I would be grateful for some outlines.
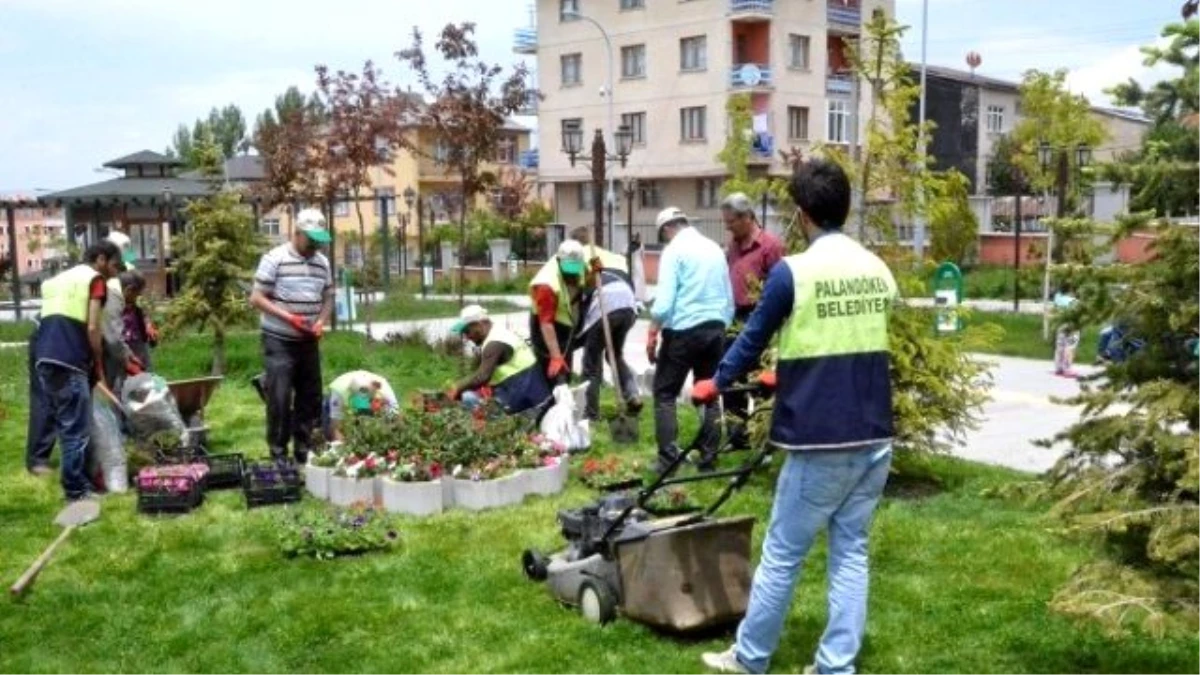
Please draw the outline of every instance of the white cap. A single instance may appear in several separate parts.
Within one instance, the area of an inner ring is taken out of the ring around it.
[[[583,245],[579,242],[572,239],[567,239],[562,242],[559,247],[557,253],[558,263],[564,274],[582,275],[585,269],[585,257]]]
[[[107,236],[106,239],[123,251],[131,245],[131,240],[129,236],[117,230],[111,230]]]
[[[326,229],[326,219],[319,209],[307,208],[300,211],[297,215],[297,219],[296,224],[297,228],[315,242],[323,244],[329,243],[331,239],[329,233]]]
[[[681,220],[686,224],[688,220],[687,216],[680,208],[672,206],[666,208],[659,212],[656,218],[656,226],[660,229],[665,225],[674,221]]]
[[[470,324],[489,318],[487,310],[479,305],[475,304],[465,306],[460,312],[459,319],[450,329],[453,334],[462,334]]]

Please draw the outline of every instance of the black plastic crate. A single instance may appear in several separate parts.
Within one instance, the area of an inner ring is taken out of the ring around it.
[[[213,489],[236,488],[242,486],[245,461],[242,452],[201,456],[198,460],[209,466],[209,472],[205,479],[204,489]]]
[[[164,476],[139,476],[135,478],[137,485],[137,508],[139,512],[148,514],[169,513],[187,513],[198,507],[203,501],[203,491],[199,480],[189,476]]]
[[[297,502],[301,500],[303,494],[304,478],[298,466],[294,464],[270,463],[250,463],[244,467],[242,485],[248,508]]]

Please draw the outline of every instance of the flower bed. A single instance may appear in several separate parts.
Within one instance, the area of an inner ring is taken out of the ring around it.
[[[528,494],[548,495],[560,492],[566,484],[567,464],[563,447],[537,434],[530,435],[526,419],[513,417],[490,417],[480,410],[469,413],[455,406],[426,411],[422,409],[405,417],[358,417],[345,421],[343,443],[333,444],[306,468],[310,492],[341,506],[362,502],[377,505],[390,512],[424,515],[437,513],[453,506],[478,510],[519,503]]]
[[[643,465],[638,461],[624,459],[612,455],[602,458],[589,458],[583,461],[581,472],[581,478],[583,483],[590,488],[606,492],[617,491],[641,486],[643,482]]]

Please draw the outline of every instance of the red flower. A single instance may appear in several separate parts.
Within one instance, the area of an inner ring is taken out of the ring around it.
[[[429,470],[430,475],[433,479],[437,479],[441,477],[443,473],[443,469],[440,463],[435,462],[430,465]]]
[[[375,457],[371,456],[365,460],[365,467],[369,470],[375,470],[377,465]]]

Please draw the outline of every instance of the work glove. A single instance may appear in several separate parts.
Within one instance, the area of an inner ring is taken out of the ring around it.
[[[698,404],[707,404],[717,399],[719,392],[714,380],[710,379],[695,381],[692,391],[692,401]]]
[[[288,313],[285,320],[295,329],[303,333],[311,333],[311,328],[306,319],[298,315]]]
[[[148,341],[151,346],[156,346],[159,340],[159,333],[157,327],[152,322],[148,321],[146,323],[146,332]]]
[[[564,358],[560,356],[550,359],[547,369],[547,376],[550,380],[554,380],[561,375],[566,375],[569,370],[568,366]]]
[[[656,364],[657,358],[658,336],[658,330],[651,328],[648,333],[646,346],[648,363],[652,364]]]
[[[310,333],[319,341],[323,336],[324,329],[324,325],[322,321],[319,320],[313,323],[310,329]]]
[[[760,373],[758,380],[759,384],[765,388],[773,391],[777,386],[777,378],[776,371],[772,370],[765,370]]]
[[[446,395],[449,400],[456,401],[460,399],[461,393],[457,388],[451,387],[446,393]]]
[[[598,275],[602,272],[603,268],[603,263],[599,257],[593,257],[589,262],[591,272]]]
[[[144,366],[136,356],[130,355],[127,359],[125,366],[125,373],[130,376],[135,376],[144,372]]]

